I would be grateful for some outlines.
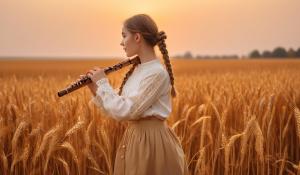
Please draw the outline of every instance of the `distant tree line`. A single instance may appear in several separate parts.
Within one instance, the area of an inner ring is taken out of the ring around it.
[[[177,55],[173,56],[173,58],[177,58],[192,59],[237,59],[240,57],[237,55],[199,55],[193,56],[191,52],[190,51],[186,51],[183,55]]]
[[[291,48],[287,50],[283,47],[277,47],[272,50],[273,51],[265,50],[261,52],[260,51],[256,49],[251,52],[246,56],[243,56],[239,57],[239,56],[234,54],[232,55],[197,55],[193,56],[193,55],[190,51],[186,51],[185,53],[181,55],[176,55],[172,57],[175,58],[194,59],[243,59],[248,58],[252,59],[257,58],[300,58],[300,46],[299,48],[295,50],[296,49]]]
[[[261,52],[260,52],[256,49],[249,53],[249,58],[288,58],[286,57],[293,58],[300,58],[300,48],[299,48],[296,50],[295,50],[292,48],[291,48],[287,50],[285,48],[281,47],[276,47],[273,51],[265,50]]]

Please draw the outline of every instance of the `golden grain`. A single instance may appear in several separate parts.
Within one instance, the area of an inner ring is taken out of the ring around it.
[[[298,107],[300,102],[300,60],[208,60],[203,61],[195,60],[171,60],[174,66],[175,84],[178,94],[177,98],[172,99],[172,112],[168,120],[169,125],[179,137],[185,152],[191,174],[281,174],[300,174],[300,150],[299,146],[300,138],[300,112]],[[89,102],[91,95],[87,88],[83,88],[61,98],[56,97],[56,92],[78,78],[80,73],[95,65],[108,66],[115,64],[117,60],[98,61],[1,61],[0,66],[0,87],[0,174],[108,174],[113,175],[114,157],[126,127],[126,123],[118,123],[104,113]],[[108,75],[114,88],[118,88],[128,67],[115,73]]]

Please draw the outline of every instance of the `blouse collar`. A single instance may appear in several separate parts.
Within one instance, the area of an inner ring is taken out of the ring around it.
[[[141,67],[153,64],[159,62],[159,59],[157,58],[154,59],[146,62],[141,63],[140,65]]]

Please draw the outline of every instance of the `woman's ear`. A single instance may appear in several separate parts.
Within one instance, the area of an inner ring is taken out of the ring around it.
[[[142,37],[140,33],[135,33],[135,34],[134,38],[137,43],[141,42],[141,37]]]

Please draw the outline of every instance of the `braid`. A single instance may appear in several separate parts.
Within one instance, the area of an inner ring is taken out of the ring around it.
[[[165,40],[167,37],[164,31],[160,31],[157,35],[157,44],[163,56],[164,62],[170,78],[170,82],[172,86],[171,93],[172,97],[176,97],[177,92],[174,86],[174,78],[170,61],[168,53],[165,42]]]
[[[132,74],[137,65],[141,63],[137,62],[135,63],[134,63],[132,67],[130,69],[126,74],[123,80],[118,93],[120,96],[122,93],[123,87],[128,79]]]

